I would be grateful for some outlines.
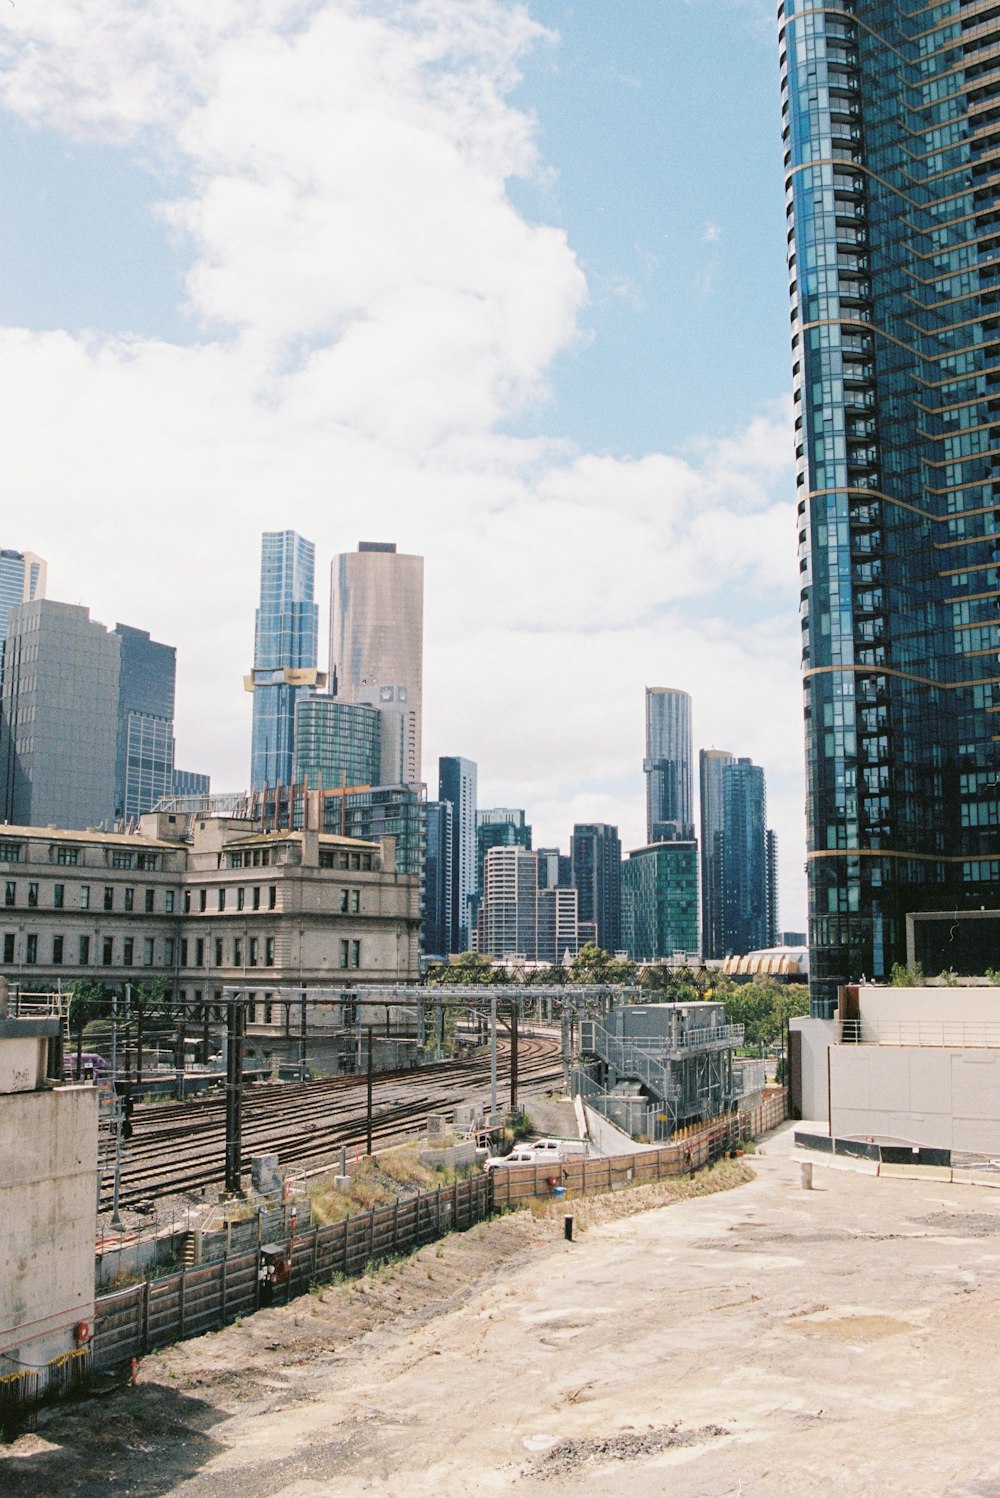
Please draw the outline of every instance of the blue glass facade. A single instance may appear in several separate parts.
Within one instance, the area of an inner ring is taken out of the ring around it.
[[[42,559],[31,553],[22,553],[13,549],[2,548],[0,552],[0,682],[2,682],[4,645],[7,635],[9,611],[24,602],[29,602],[45,596],[46,564]]]
[[[130,820],[152,810],[160,799],[173,794],[174,758],[174,720],[176,657],[175,648],[151,640],[149,633],[118,623],[114,632],[121,639],[115,805],[115,817]]]
[[[448,800],[426,803],[426,853],[424,863],[421,944],[424,955],[429,958],[446,959],[453,949],[452,931],[453,885],[453,806]]]
[[[643,766],[646,778],[647,800],[647,837],[651,843],[670,838],[694,838],[691,703],[690,694],[676,689],[647,688],[645,696],[646,726],[646,752]]]
[[[791,298],[807,763],[811,976],[813,1013],[831,1014],[840,982],[884,977],[904,957],[906,912],[995,906],[1000,859],[997,737],[1000,486],[1000,197],[995,167],[1000,76],[1000,13],[962,0],[920,6],[896,0],[843,0],[835,7],[790,0],[779,8]]]
[[[723,956],[748,953],[768,946],[768,880],[765,777],[763,769],[746,758],[737,758],[723,767],[723,827],[721,861],[722,930]]]
[[[323,682],[316,671],[317,655],[318,610],[314,600],[315,546],[290,530],[262,535],[260,602],[256,617],[253,673],[246,683],[254,695],[251,760],[251,790],[292,782],[293,773],[295,702]]]

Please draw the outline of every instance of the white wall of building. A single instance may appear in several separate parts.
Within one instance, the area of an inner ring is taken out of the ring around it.
[[[9,1092],[0,1099],[0,1375],[39,1368],[44,1383],[46,1366],[51,1359],[78,1346],[73,1331],[80,1322],[94,1323],[94,1249],[96,1213],[98,1090],[92,1086]]]
[[[828,1070],[827,1055],[837,1036],[838,1028],[836,1021],[804,1016],[789,1019],[790,1030],[799,1032],[801,1039],[802,1119],[825,1122],[829,1114]]]

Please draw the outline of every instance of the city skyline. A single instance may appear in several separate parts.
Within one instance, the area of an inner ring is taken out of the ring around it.
[[[785,920],[804,921],[802,746],[779,120],[772,6],[748,0],[706,0],[702,7],[636,1],[628,28],[568,3],[396,8],[318,4],[297,31],[284,7],[224,19],[201,13],[179,29],[154,7],[136,32],[123,0],[109,0],[100,34],[75,27],[76,0],[53,0],[42,13],[20,6],[1,17],[0,133],[11,168],[0,190],[4,221],[17,226],[0,295],[0,371],[10,392],[7,489],[33,516],[9,541],[48,558],[50,595],[87,605],[95,619],[131,618],[178,647],[177,752],[181,763],[203,765],[218,788],[245,784],[250,701],[242,697],[259,532],[285,526],[312,538],[320,565],[371,534],[427,559],[423,771],[456,750],[479,762],[483,803],[527,805],[540,844],[565,846],[574,822],[614,823],[626,848],[643,842],[641,684],[665,679],[695,696],[695,745],[734,744],[768,769],[770,808],[781,842]],[[190,540],[182,568],[148,556],[149,516],[169,514],[171,535]],[[709,105],[708,84],[731,97],[747,125],[737,142]],[[348,133],[359,141],[350,181],[324,143]],[[269,60],[268,89],[244,89],[250,57]],[[158,85],[139,98],[127,81],[145,67]]]

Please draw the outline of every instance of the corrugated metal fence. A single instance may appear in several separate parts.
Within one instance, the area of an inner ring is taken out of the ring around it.
[[[625,1155],[496,1168],[492,1174],[494,1210],[516,1207],[533,1198],[551,1194],[554,1185],[565,1187],[570,1197],[647,1184],[701,1168],[728,1147],[731,1141],[756,1138],[780,1124],[786,1116],[786,1091],[782,1089],[766,1097],[759,1105],[718,1121],[672,1144]]]

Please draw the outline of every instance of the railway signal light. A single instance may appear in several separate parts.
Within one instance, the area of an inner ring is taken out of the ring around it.
[[[131,1139],[133,1132],[133,1127],[131,1121],[135,1106],[135,1099],[130,1095],[126,1095],[123,1099],[123,1118],[121,1130],[121,1137],[126,1140]]]

